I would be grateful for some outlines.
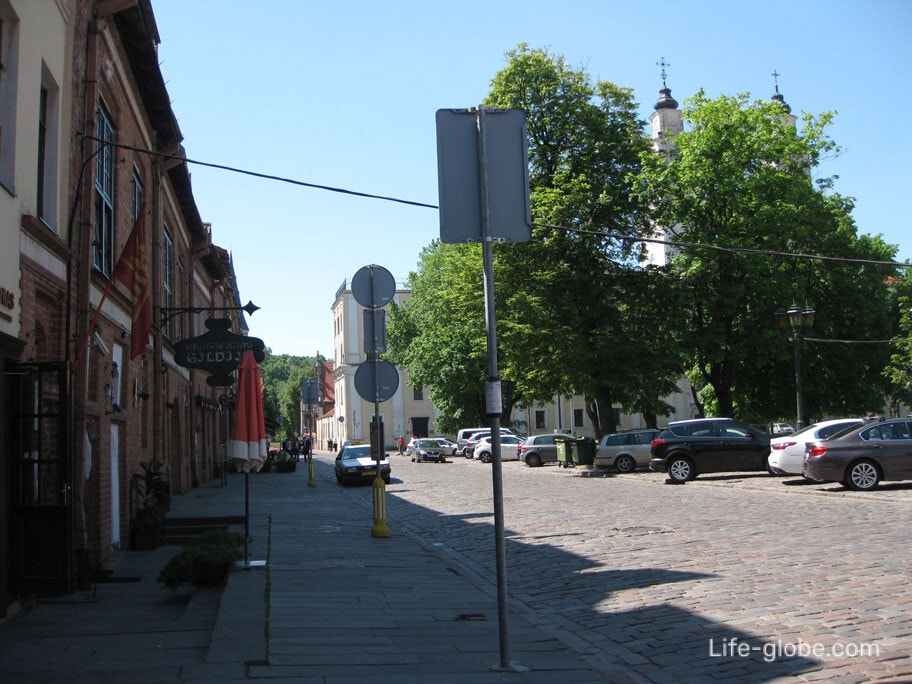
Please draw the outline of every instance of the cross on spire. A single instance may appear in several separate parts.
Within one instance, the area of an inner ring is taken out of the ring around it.
[[[661,67],[661,76],[663,83],[663,88],[667,88],[666,81],[667,74],[665,69],[671,65],[665,61],[664,57],[661,57],[659,62],[655,64]]]
[[[775,92],[777,93],[779,92],[778,87],[778,78],[780,75],[774,68],[774,70],[771,75],[774,77]]]

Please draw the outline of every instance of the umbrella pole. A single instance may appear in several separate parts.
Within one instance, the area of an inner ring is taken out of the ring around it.
[[[245,527],[244,550],[244,559],[245,567],[250,567],[249,540],[250,540],[249,517],[249,470],[245,472]]]

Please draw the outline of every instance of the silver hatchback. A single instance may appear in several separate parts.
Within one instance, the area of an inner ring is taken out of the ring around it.
[[[644,429],[606,435],[602,438],[597,448],[594,462],[595,466],[603,468],[613,467],[622,473],[631,472],[640,467],[647,467],[651,458],[650,444],[661,431],[657,429]]]

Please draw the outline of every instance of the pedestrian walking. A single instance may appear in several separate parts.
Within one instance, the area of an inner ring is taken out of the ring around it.
[[[310,435],[305,435],[304,440],[304,455],[306,460],[309,461],[312,459],[312,440]]]
[[[398,451],[401,456],[404,452],[405,444],[404,436],[400,435],[397,442],[398,447]]]

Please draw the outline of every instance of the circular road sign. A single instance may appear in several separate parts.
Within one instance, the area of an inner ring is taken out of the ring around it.
[[[352,294],[358,303],[367,308],[381,308],[387,305],[392,299],[395,293],[395,280],[388,270],[381,266],[369,265],[361,268],[352,279],[351,286]]]
[[[399,378],[397,370],[393,364],[385,360],[372,361],[363,362],[356,370],[354,380],[357,393],[366,401],[386,401],[394,396],[399,386]]]

